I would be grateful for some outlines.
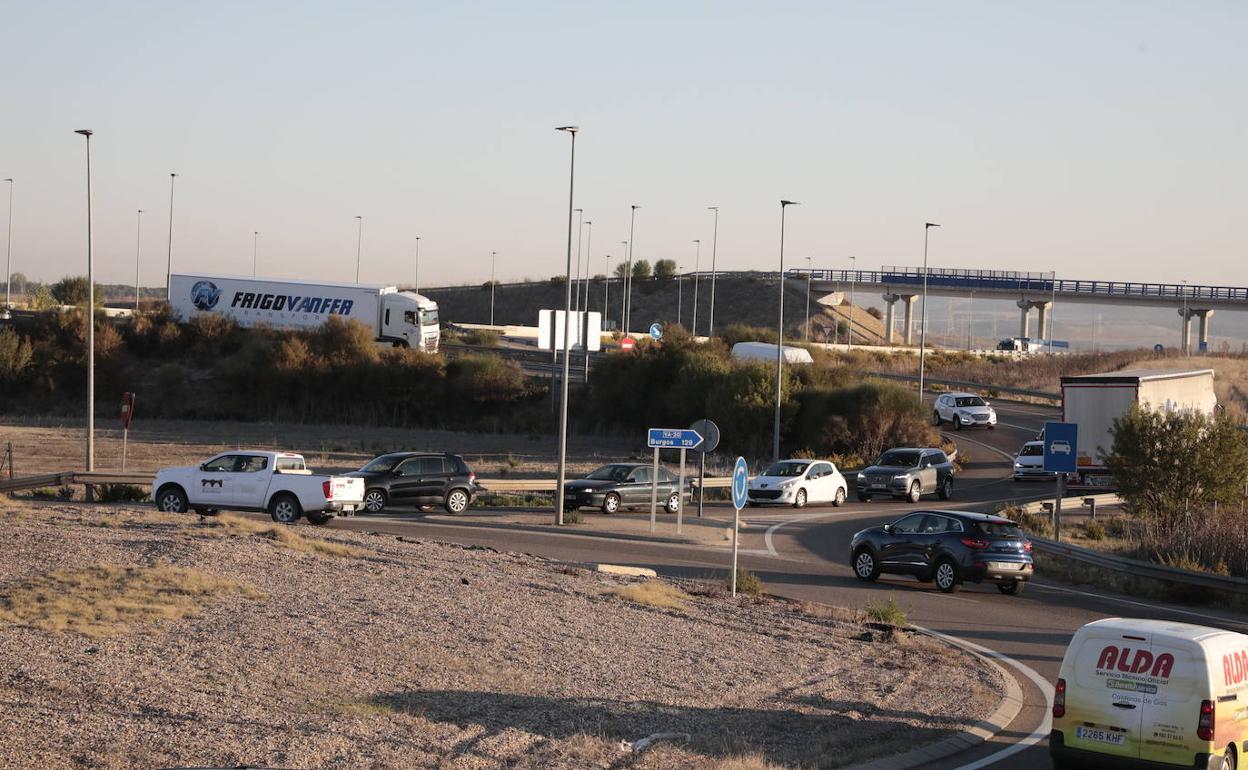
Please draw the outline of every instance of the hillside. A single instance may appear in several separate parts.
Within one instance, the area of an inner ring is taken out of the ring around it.
[[[774,278],[733,276],[716,280],[716,328],[736,323],[775,329],[777,285]],[[686,278],[680,291],[675,280],[644,279],[634,283],[632,316],[634,331],[644,331],[652,322],[672,323],[677,321],[678,303],[682,310],[681,320],[687,328],[692,324],[693,282]],[[495,324],[535,326],[540,309],[562,308],[565,300],[564,285],[547,282],[501,284],[495,289]],[[421,288],[422,294],[438,302],[443,322],[488,323],[490,319],[490,292],[487,286]],[[789,280],[785,290],[785,325],[788,333],[800,337],[806,308],[806,288],[804,282]],[[854,314],[855,341],[878,340],[882,334],[882,324],[866,312],[866,305],[860,302]],[[818,295],[811,295],[811,310],[815,326],[835,327],[837,320],[848,321],[849,306],[833,311],[818,304]],[[697,332],[705,333],[709,325],[710,305],[709,281],[702,280],[698,288]],[[620,316],[621,282],[613,278],[607,290],[609,306],[607,316],[612,328],[618,328]],[[602,311],[605,284],[600,280],[590,282],[589,307],[590,311]]]

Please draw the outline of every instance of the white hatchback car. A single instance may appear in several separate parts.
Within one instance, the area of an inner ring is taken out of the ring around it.
[[[1044,441],[1038,440],[1025,443],[1016,456],[1013,463],[1013,479],[1017,481],[1032,480],[1052,480],[1056,478],[1056,473],[1044,471]]]
[[[804,507],[809,503],[830,503],[835,506],[843,505],[847,496],[847,481],[831,462],[818,460],[791,459],[773,463],[764,474],[750,480],[747,497],[750,507],[765,504],[782,504],[800,508]]]
[[[974,426],[980,426],[994,429],[998,420],[995,411],[982,397],[968,393],[946,393],[936,399],[934,406],[933,421],[938,426],[944,422],[950,422],[958,429]]]

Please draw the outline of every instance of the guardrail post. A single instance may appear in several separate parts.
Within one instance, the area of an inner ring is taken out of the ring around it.
[[[1088,497],[1083,500],[1083,505],[1089,509],[1090,520],[1096,520],[1096,499],[1093,497]]]

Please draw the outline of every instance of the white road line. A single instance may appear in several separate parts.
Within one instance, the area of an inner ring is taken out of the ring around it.
[[[1052,726],[1052,688],[1048,681],[1033,669],[1010,657],[989,648],[949,635],[916,626],[919,630],[939,638],[950,644],[974,651],[997,660],[1012,667],[1025,676],[1037,686],[1046,699],[1045,716],[1040,725],[1030,734],[1016,742],[994,753],[958,767],[953,770],[976,770],[995,764],[1036,744],[1048,737]]]
[[[1014,459],[1014,455],[981,441],[969,438],[961,434],[952,435],[947,432],[941,434],[955,442],[961,441],[965,441],[987,449],[1007,459],[1012,463]]]
[[[1190,616],[1204,620],[1216,621],[1224,624],[1242,627],[1248,625],[1243,619],[1235,619],[1222,616],[1177,608],[1164,605],[1148,603],[1110,595],[1101,594],[1032,581],[1030,586],[1040,589],[1072,594],[1113,602],[1161,611]]]
[[[1020,430],[1037,434],[1039,433],[1039,429],[1031,426],[1024,426],[998,421],[998,425],[1014,428]]]

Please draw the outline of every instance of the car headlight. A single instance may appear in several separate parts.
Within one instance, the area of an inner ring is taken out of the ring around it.
[[[1019,469],[1025,467],[1019,462],[1015,462],[1014,464],[1014,468]]]
[[[792,487],[797,481],[788,481],[782,483],[779,485],[781,489],[787,489]]]
[[[905,474],[897,474],[892,477],[892,481],[905,481],[907,477]]]

